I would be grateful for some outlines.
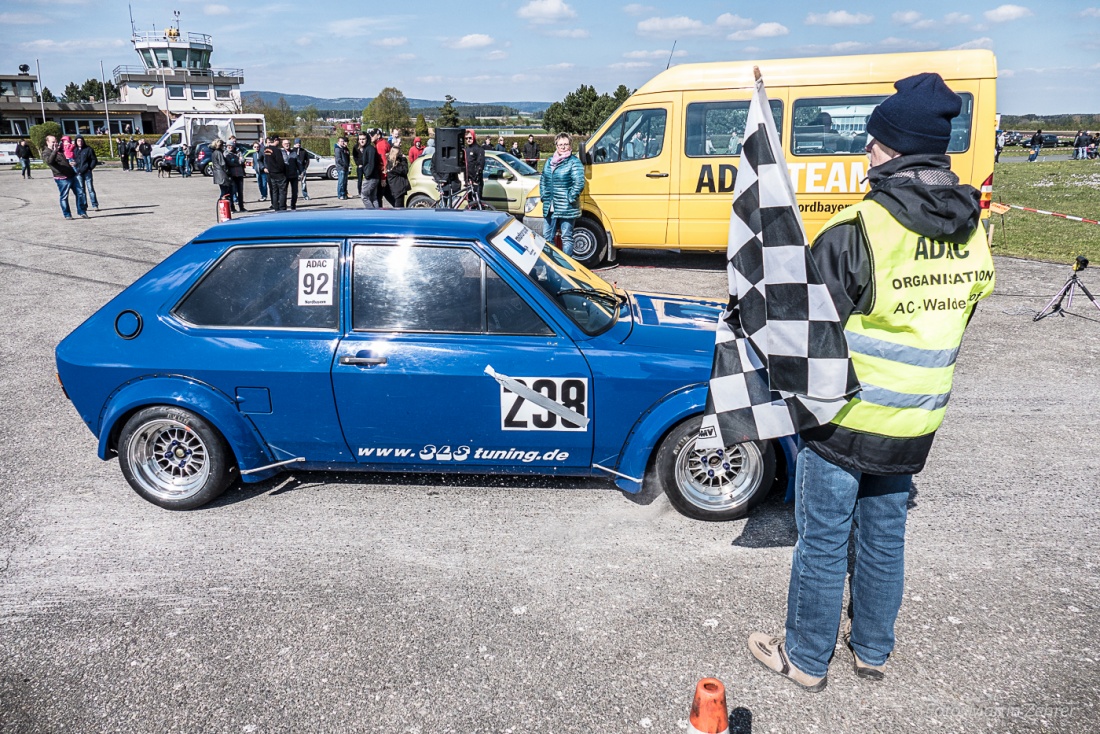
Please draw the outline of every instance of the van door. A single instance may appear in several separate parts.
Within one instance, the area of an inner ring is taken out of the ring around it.
[[[751,89],[686,91],[683,102],[683,155],[676,189],[679,195],[679,221],[670,223],[670,231],[678,230],[678,245],[683,248],[724,250],[727,246],[733,191],[743,143]],[[786,89],[768,89],[769,100],[777,130],[781,136]]]
[[[604,216],[616,247],[627,247],[637,245],[662,246],[666,244],[666,231],[670,208],[671,182],[675,173],[673,117],[673,95],[662,95],[657,98],[638,99],[633,107],[623,110],[587,150],[592,165],[586,168],[587,179],[585,194]]]

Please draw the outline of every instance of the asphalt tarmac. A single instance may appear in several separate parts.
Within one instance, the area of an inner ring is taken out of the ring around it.
[[[216,189],[211,180],[102,169],[95,174],[101,209],[88,220],[63,221],[47,171],[23,182],[17,172],[0,171],[0,715],[0,733],[29,732],[675,732],[685,730],[695,683],[708,675],[725,681],[733,732],[1095,732],[1100,715],[1100,480],[1100,312],[1078,297],[1071,316],[1031,319],[1070,274],[1069,266],[998,258],[996,294],[983,302],[963,345],[950,407],[925,471],[916,477],[908,527],[906,591],[886,680],[878,684],[855,678],[847,651],[838,646],[824,693],[807,694],[759,666],[745,650],[750,631],[782,631],[794,528],[792,509],[777,492],[747,519],[718,525],[684,519],[662,498],[633,502],[604,481],[289,473],[265,483],[232,490],[213,505],[186,514],[162,511],[131,492],[115,461],[99,461],[94,440],[54,379],[53,351],[58,341],[119,291],[215,220]],[[633,251],[602,275],[628,288],[723,297],[726,287],[723,256]],[[335,183],[311,180],[309,208],[336,208]],[[1091,268],[1081,276],[1098,293],[1100,276]],[[1064,223],[1066,238],[1088,224]]]

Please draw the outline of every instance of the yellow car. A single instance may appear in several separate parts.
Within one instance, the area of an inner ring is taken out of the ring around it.
[[[539,173],[525,162],[506,152],[485,151],[483,202],[498,211],[506,211],[522,221],[527,196],[539,184]],[[406,206],[412,208],[433,208],[441,195],[431,174],[431,156],[421,156],[411,164],[409,174],[410,190],[406,200]]]

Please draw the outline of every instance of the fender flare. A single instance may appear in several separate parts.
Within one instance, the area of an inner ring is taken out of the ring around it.
[[[642,415],[631,429],[620,454],[617,471],[629,477],[644,478],[651,457],[665,435],[676,425],[686,419],[704,412],[709,385],[704,382],[684,387],[665,396]],[[786,494],[785,501],[790,503],[794,498],[793,491],[797,450],[796,439],[791,435],[772,440],[781,453],[787,470]],[[643,484],[627,478],[615,478],[615,485],[621,490],[630,494],[642,492]]]
[[[235,457],[239,468],[246,470],[274,462],[264,441],[252,422],[238,411],[235,401],[217,388],[190,377],[177,375],[154,375],[133,379],[117,388],[106,400],[99,419],[99,458],[106,460],[117,454],[117,438],[126,419],[133,413],[142,408],[157,405],[184,408],[200,416],[209,423],[224,437]],[[243,476],[244,481],[257,481],[271,475],[266,472]]]

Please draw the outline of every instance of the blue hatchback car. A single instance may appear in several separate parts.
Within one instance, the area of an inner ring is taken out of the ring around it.
[[[261,216],[219,224],[200,235],[135,282],[64,339],[56,350],[58,374],[67,395],[99,442],[100,458],[118,457],[124,476],[138,494],[164,508],[189,510],[215,499],[237,480],[253,482],[293,469],[609,476],[626,493],[662,488],[679,511],[702,520],[739,518],[773,486],[778,454],[790,465],[790,442],[740,444],[709,452],[693,447],[707,395],[716,320],[723,304],[678,296],[627,292],[611,286],[505,214],[398,210]]]

